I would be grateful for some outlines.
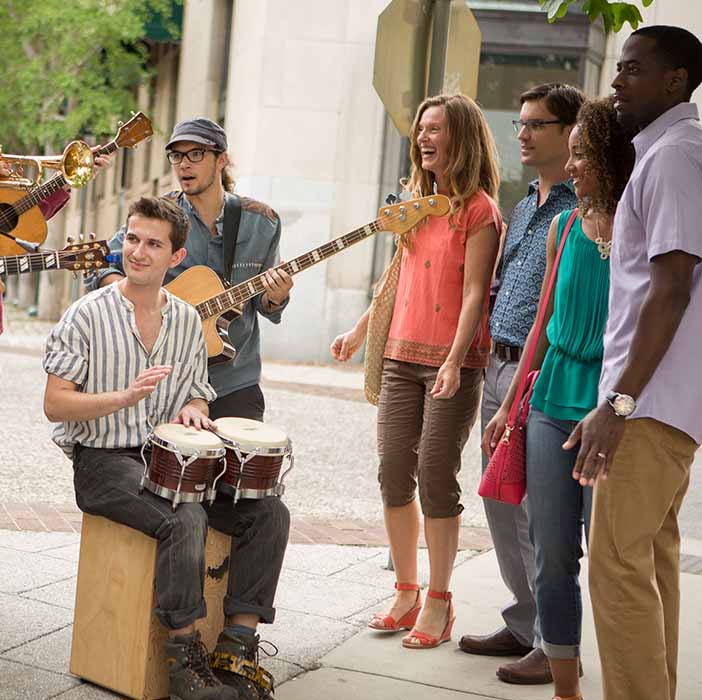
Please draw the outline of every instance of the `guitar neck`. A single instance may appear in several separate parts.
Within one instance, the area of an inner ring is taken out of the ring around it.
[[[42,201],[65,186],[67,181],[63,173],[59,173],[43,184],[31,188],[26,195],[12,205],[18,216],[36,206]],[[108,155],[114,152],[118,149],[118,145],[114,140],[96,150],[95,155]]]
[[[15,256],[0,257],[0,275],[3,274],[13,275],[55,269],[65,269],[72,268],[72,264],[63,267],[60,252],[62,251],[53,251],[49,252],[40,252]]]
[[[300,256],[279,265],[273,269],[283,270],[291,276],[303,271],[314,265],[384,229],[380,219],[376,219],[368,224],[351,232],[330,241]],[[203,319],[218,315],[230,309],[241,307],[248,300],[264,292],[263,279],[262,273],[196,305],[199,315]]]

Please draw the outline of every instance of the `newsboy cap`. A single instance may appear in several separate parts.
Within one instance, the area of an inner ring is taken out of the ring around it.
[[[227,139],[226,134],[222,127],[210,120],[205,118],[196,118],[181,121],[175,125],[169,141],[166,145],[166,150],[170,149],[173,144],[180,141],[189,141],[209,146],[219,151],[227,151]]]

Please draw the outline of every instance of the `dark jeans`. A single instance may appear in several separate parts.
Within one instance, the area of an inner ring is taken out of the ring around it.
[[[138,492],[143,466],[138,449],[98,449],[76,446],[74,453],[74,482],[77,504],[83,512],[101,516],[136,529],[158,540],[156,568],[156,616],[169,629],[180,629],[207,615],[203,594],[206,538],[208,525],[232,537],[228,586],[223,608],[226,616],[247,613],[258,615],[262,622],[272,623],[275,615],[273,604],[288,538],[290,519],[288,509],[279,498],[269,497],[258,500],[242,499],[233,507],[231,498],[219,496],[211,507],[193,503],[181,503],[174,512],[170,502],[147,491]]]
[[[527,428],[527,485],[529,501],[529,530],[536,557],[535,592],[542,639],[541,646],[547,656],[559,659],[579,658],[582,620],[582,600],[579,580],[580,560],[583,556],[582,543],[583,520],[587,539],[592,509],[592,488],[581,486],[571,475],[579,447],[566,451],[562,446],[577,422],[555,419],[533,408],[529,412]]]
[[[260,421],[262,422],[265,410],[265,400],[259,385],[257,384],[217,398],[215,401],[209,404],[209,415],[212,420],[223,417],[240,417]]]

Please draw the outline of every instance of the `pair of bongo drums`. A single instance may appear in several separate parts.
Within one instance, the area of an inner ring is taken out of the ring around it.
[[[292,443],[284,431],[271,425],[244,418],[225,417],[213,421],[217,427],[214,431],[203,430],[172,423],[159,425],[147,438],[141,452],[144,469],[140,490],[146,490],[171,501],[173,510],[182,502],[213,502],[218,493],[231,497],[234,505],[240,498],[259,499],[269,496],[282,496],[285,490],[284,481],[293,466]],[[148,448],[151,452],[150,459],[145,456]],[[281,469],[287,461],[286,470]]]

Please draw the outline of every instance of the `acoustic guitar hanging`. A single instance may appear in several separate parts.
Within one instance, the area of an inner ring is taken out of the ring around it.
[[[231,360],[236,353],[229,340],[228,331],[230,323],[240,315],[244,304],[250,299],[264,292],[262,273],[234,286],[225,285],[217,274],[211,268],[204,266],[195,266],[182,273],[165,287],[169,292],[195,306],[202,320],[210,365]],[[428,216],[444,216],[450,211],[449,199],[442,195],[433,195],[382,207],[379,211],[378,218],[367,224],[276,267],[294,275],[367,238],[377,232],[386,231],[401,235],[409,231]]]
[[[4,188],[0,180],[0,232],[10,236],[0,235],[0,255],[21,255],[27,251],[11,239],[16,238],[32,243],[40,244],[46,239],[47,224],[37,204],[65,186],[67,182],[64,173],[59,173],[42,184],[38,184],[25,189]],[[115,139],[93,151],[94,156],[113,154],[118,148],[133,148],[142,141],[153,135],[152,122],[142,112],[138,112],[127,123],[120,125]],[[34,159],[26,159],[41,162],[41,156]]]

